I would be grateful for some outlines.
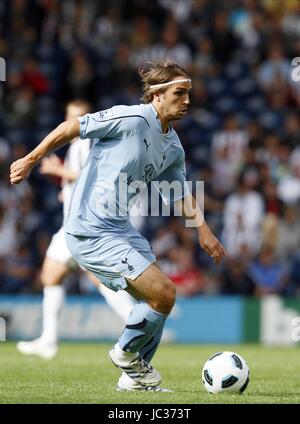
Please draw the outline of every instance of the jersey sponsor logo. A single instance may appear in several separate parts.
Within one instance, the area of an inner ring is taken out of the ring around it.
[[[131,175],[127,178],[127,185],[129,186],[133,181],[133,179]]]
[[[142,180],[147,183],[151,181],[154,176],[155,170],[153,164],[148,164],[144,167],[143,172]]]
[[[126,192],[126,188],[125,183],[126,180],[127,190],[127,194],[132,194],[135,196],[134,197],[140,193],[146,186],[146,185],[145,181],[135,180],[133,179],[131,175],[127,176],[127,174],[120,174],[120,176],[122,175],[121,183],[119,186],[119,192],[122,193]],[[127,200],[127,196],[126,195],[123,200]],[[129,207],[130,203],[130,201],[128,205]]]

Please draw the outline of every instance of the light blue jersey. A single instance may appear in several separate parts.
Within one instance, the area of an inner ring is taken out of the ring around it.
[[[80,137],[99,139],[93,146],[86,163],[75,186],[65,227],[67,245],[73,256],[80,265],[91,272],[108,287],[114,290],[124,289],[127,285],[126,279],[136,279],[150,264],[154,263],[156,259],[147,240],[131,225],[128,215],[129,205],[138,197],[143,185],[156,180],[158,186],[163,181],[176,182],[180,189],[175,192],[161,193],[164,201],[180,199],[190,193],[185,178],[184,152],[176,132],[170,125],[168,134],[162,134],[160,121],[152,104],[133,106],[119,106],[93,114],[88,114],[80,118]]]
[[[66,232],[73,235],[91,237],[98,237],[100,232],[106,229],[128,227],[128,207],[133,204],[141,189],[141,184],[146,184],[152,181],[167,181],[171,184],[174,180],[180,183],[181,190],[176,192],[171,200],[177,200],[187,195],[189,191],[185,175],[185,154],[179,139],[171,125],[167,134],[162,133],[161,124],[153,104],[141,104],[133,106],[115,106],[110,109],[92,114],[87,114],[79,118],[80,124],[80,138],[84,139],[89,138],[100,139],[93,146],[86,163],[76,183],[66,224]],[[168,201],[163,194],[164,202]]]

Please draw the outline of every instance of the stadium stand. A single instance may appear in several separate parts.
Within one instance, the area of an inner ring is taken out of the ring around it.
[[[251,296],[273,293],[284,295],[300,295],[300,240],[299,236],[300,168],[300,85],[291,80],[292,58],[296,56],[300,46],[299,19],[299,5],[296,1],[238,0],[217,1],[201,0],[112,0],[108,2],[41,0],[3,0],[0,6],[0,56],[5,58],[7,65],[7,80],[0,85],[0,293],[29,293],[42,291],[39,279],[41,263],[51,236],[60,226],[62,212],[57,199],[61,181],[41,176],[37,167],[27,182],[11,187],[8,180],[8,165],[34,146],[63,119],[64,107],[68,100],[80,97],[91,101],[95,110],[105,109],[115,104],[136,104],[141,96],[141,85],[138,76],[138,69],[159,58],[167,57],[187,68],[193,80],[193,89],[190,110],[187,116],[175,125],[186,151],[188,180],[205,180],[205,217],[228,249],[230,257],[218,270],[197,246],[193,230],[177,226],[177,218],[149,217],[140,230],[150,239],[162,268],[178,286],[180,294],[187,296],[209,293],[240,294]],[[80,283],[80,275],[74,271],[67,282],[68,292],[85,294],[89,289]],[[237,237],[228,237],[228,231]]]

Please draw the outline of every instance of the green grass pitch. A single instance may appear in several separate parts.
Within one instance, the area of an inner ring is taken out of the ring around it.
[[[5,404],[14,403],[29,404],[48,403],[85,404],[89,403],[106,404],[175,404],[214,404],[273,403],[300,403],[300,388],[299,379],[300,371],[299,348],[270,348],[257,345],[174,345],[162,344],[153,362],[163,377],[163,386],[175,391],[171,393],[159,393],[115,392],[115,385],[119,376],[119,370],[112,365],[107,356],[110,345],[102,344],[61,344],[58,355],[52,362],[33,357],[25,357],[16,351],[15,344],[11,342],[0,342],[0,403]],[[204,390],[200,377],[202,367],[209,355],[222,350],[231,350],[243,355],[250,367],[250,384],[243,395],[229,394],[210,395]]]

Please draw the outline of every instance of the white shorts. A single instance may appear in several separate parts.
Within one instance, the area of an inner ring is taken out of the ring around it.
[[[61,263],[73,268],[77,265],[70,252],[66,243],[65,236],[64,227],[61,227],[59,231],[53,235],[49,246],[46,252],[46,256]]]
[[[104,284],[109,288],[115,291],[127,288],[126,278],[134,280],[150,265],[156,261],[155,256],[147,240],[134,228],[130,224],[126,229],[118,230],[114,229],[110,231],[106,230],[99,233],[99,237],[93,237],[77,236],[66,233],[66,238],[67,244],[75,259],[80,265],[94,274]]]

